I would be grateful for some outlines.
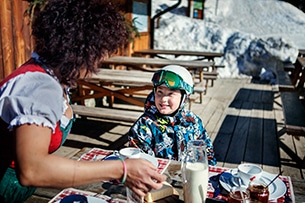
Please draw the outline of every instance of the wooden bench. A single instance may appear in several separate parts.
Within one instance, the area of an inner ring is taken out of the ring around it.
[[[221,68],[225,68],[225,66],[223,65],[213,65],[213,66],[208,68],[204,68],[203,76],[203,80],[207,81],[206,82],[206,89],[210,80],[211,81],[211,85],[209,86],[213,87],[214,83],[214,80],[216,80],[218,76],[218,74],[217,69]]]
[[[203,79],[204,80],[206,81],[206,89],[208,86],[209,81],[211,81],[211,85],[209,86],[213,87],[214,85],[214,80],[216,80],[218,75],[218,73],[213,71],[214,72],[204,72]]]
[[[299,97],[298,91],[295,88],[295,84],[293,84],[293,82],[290,78],[288,72],[284,70],[284,65],[282,68],[278,68],[276,73],[277,75],[277,81],[278,89],[280,93],[282,104],[283,113],[285,122],[285,132],[288,134],[305,136],[305,109]]]
[[[280,92],[294,91],[295,90],[295,86],[292,84],[291,79],[288,72],[284,70],[277,70],[277,78],[276,76],[278,88]]]
[[[305,65],[305,58],[303,57],[298,57],[294,65],[295,68],[292,70],[290,75],[292,84],[296,86],[298,86],[297,82],[301,82],[301,84],[300,86],[304,85],[305,75],[304,71]]]
[[[298,90],[303,92],[304,91],[305,75],[305,57],[298,57],[296,62],[295,65],[297,71],[299,71],[298,77],[295,86],[296,84],[296,86]]]
[[[114,109],[110,108],[96,107],[90,107],[82,105],[71,105],[74,113],[75,114],[86,117],[100,118],[105,119],[120,121],[131,122],[135,122],[142,114],[142,112],[129,110]]]
[[[283,64],[284,70],[288,72],[292,72],[295,68],[294,64],[291,62],[284,62]]]
[[[203,95],[207,94],[206,93],[206,89],[207,90],[205,85],[202,81],[201,83],[198,83],[194,85],[194,95],[193,93],[190,97],[189,106],[190,111],[191,109],[191,103],[196,101],[198,99],[198,95],[199,95],[200,101],[201,104],[203,101]]]
[[[303,128],[305,124],[304,118],[305,118],[304,110],[304,106],[299,98],[299,93],[295,86],[292,82],[288,72],[284,70],[277,70],[277,80],[278,90],[280,93],[281,98],[282,102],[283,116],[284,114],[286,132],[289,134],[299,135],[304,133],[305,132]]]
[[[298,57],[295,63],[296,64],[288,63],[283,63],[283,68],[277,70],[277,81],[279,89],[279,91],[294,91],[296,90],[300,92],[303,92],[305,79],[305,58],[301,57]]]
[[[295,136],[305,136],[305,108],[303,104],[300,99],[299,93],[297,89],[295,89],[295,85],[291,81],[287,71],[284,70],[284,66],[283,69],[277,70],[277,79],[279,86],[278,90],[279,88],[282,103],[282,107],[284,119],[284,130],[287,134]],[[304,156],[302,164],[302,168],[305,168],[305,158]]]
[[[305,136],[305,109],[303,105],[300,100],[297,92],[282,92],[280,93],[282,104],[282,106],[285,123],[285,130],[287,134],[301,136]]]

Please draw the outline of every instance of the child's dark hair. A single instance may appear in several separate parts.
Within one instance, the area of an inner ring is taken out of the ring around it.
[[[122,46],[127,43],[128,35],[123,17],[110,2],[101,0],[49,0],[43,8],[34,18],[32,26],[32,34],[34,37],[34,51],[38,53],[42,62],[49,68],[53,70],[61,83],[68,84],[75,84],[76,79],[79,77],[81,69],[85,69],[89,73],[95,72],[101,60],[113,54]]]

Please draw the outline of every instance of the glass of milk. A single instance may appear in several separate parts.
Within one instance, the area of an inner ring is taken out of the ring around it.
[[[208,181],[208,162],[207,158],[205,142],[202,140],[193,140],[188,142],[186,154],[184,156],[181,163],[181,169],[182,175],[183,185],[184,203],[204,203],[207,195]]]

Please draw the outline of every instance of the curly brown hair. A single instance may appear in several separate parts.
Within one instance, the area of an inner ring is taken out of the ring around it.
[[[60,82],[64,84],[73,85],[80,75],[80,70],[85,69],[88,73],[92,73],[96,71],[99,64],[103,59],[117,52],[118,48],[122,47],[127,42],[128,34],[123,16],[119,12],[111,2],[100,0],[49,0],[40,12],[34,17],[32,27],[32,34],[34,37],[34,51],[39,54],[41,60],[44,65],[53,70]]]

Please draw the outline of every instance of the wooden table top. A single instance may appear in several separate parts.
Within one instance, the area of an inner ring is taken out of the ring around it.
[[[108,59],[103,62],[104,64],[115,65],[136,66],[142,66],[144,65],[149,66],[153,66],[162,67],[168,65],[178,65],[186,67],[188,69],[200,69],[212,67],[214,64],[214,62],[208,61],[199,61],[179,60],[174,60],[155,58],[134,57],[122,56],[115,56]]]
[[[134,54],[149,55],[156,55],[160,54],[169,55],[182,56],[180,55],[188,56],[208,57],[220,57],[224,56],[224,53],[220,52],[208,52],[196,51],[178,50],[171,50],[153,49],[142,49],[144,50],[140,50],[134,51]]]
[[[92,78],[84,80],[94,81],[94,80],[98,81],[102,83],[121,84],[132,85],[141,86],[145,85],[152,86],[152,84],[151,80],[153,76],[154,73],[150,72],[142,71],[131,70],[133,71],[125,70],[121,70],[105,69],[101,68],[97,74],[92,75]]]

